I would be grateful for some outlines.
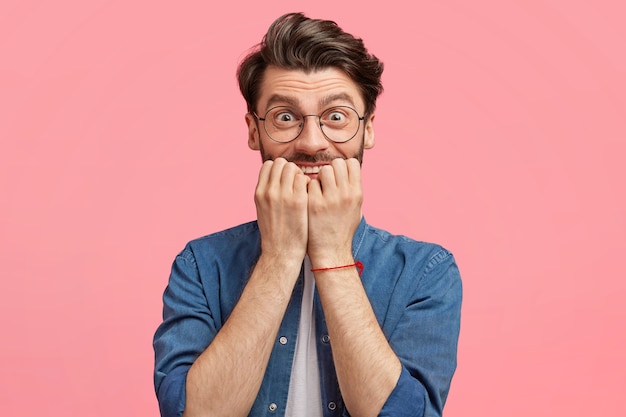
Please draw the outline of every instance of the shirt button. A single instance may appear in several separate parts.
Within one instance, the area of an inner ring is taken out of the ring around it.
[[[322,338],[322,342],[325,343],[329,343],[330,338],[329,335],[323,335]]]
[[[287,342],[287,338],[283,336],[284,337],[280,337],[279,342],[280,344],[285,345]]]
[[[336,408],[336,403],[331,401],[331,402],[328,403],[328,409],[332,411],[334,411]]]
[[[269,408],[269,411],[273,412],[277,410],[277,405],[275,403],[271,403],[268,408]]]

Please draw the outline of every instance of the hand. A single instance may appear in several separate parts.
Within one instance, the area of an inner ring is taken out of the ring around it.
[[[361,171],[360,164],[357,159],[353,158],[346,160],[339,158],[332,160],[330,165],[322,167],[317,178],[311,181],[308,186],[308,252],[314,267],[322,267],[343,262],[349,263],[352,259],[352,240],[362,216],[361,210],[363,198],[361,182]]]
[[[269,160],[264,163],[260,171],[258,182],[255,192],[255,201],[259,228],[261,235],[261,246],[263,255],[274,255],[284,261],[291,260],[300,264],[305,257],[308,235],[307,202],[307,185],[310,180],[294,163],[289,162],[283,158],[278,158],[273,161]]]

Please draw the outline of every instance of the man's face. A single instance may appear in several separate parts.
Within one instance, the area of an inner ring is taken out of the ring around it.
[[[270,108],[277,106],[290,106],[304,115],[319,115],[329,108],[336,106],[349,106],[356,110],[359,115],[363,115],[365,106],[356,84],[341,70],[334,68],[329,68],[309,73],[298,70],[290,70],[273,67],[268,67],[265,72],[257,107],[258,116],[263,117]],[[363,150],[374,147],[373,114],[359,124],[357,134],[349,141],[342,143],[334,143],[324,136],[316,117],[307,117],[302,131],[296,139],[287,143],[278,143],[268,137],[261,121],[257,121],[254,115],[246,114],[246,120],[249,131],[248,144],[251,149],[260,151],[263,161],[282,157],[297,164],[310,178],[316,178],[320,167],[337,158],[357,158],[361,163]]]

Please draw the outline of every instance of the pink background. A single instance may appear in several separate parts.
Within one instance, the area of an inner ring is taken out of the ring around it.
[[[243,103],[233,78],[237,63],[277,16],[291,10],[331,19],[358,36],[385,62],[384,86],[376,121],[377,146],[364,157],[365,215],[372,224],[422,240],[437,241],[454,251],[464,277],[465,295],[458,367],[447,406],[446,416],[626,416],[623,398],[626,371],[625,292],[626,206],[623,159],[626,154],[626,42],[622,1],[541,1],[343,2],[320,0],[306,5],[272,0],[251,3],[190,1],[5,1],[0,6],[0,261],[3,269],[0,284],[0,416],[156,416],[158,411],[152,385],[152,335],[160,320],[162,294],[174,256],[189,239],[255,218],[252,195],[261,158],[247,149]]]

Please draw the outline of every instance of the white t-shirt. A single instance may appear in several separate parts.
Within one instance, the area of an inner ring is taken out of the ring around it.
[[[313,303],[315,284],[314,277],[311,268],[310,259],[306,255],[304,263],[304,283],[302,305],[294,358],[292,368],[285,417],[322,417],[321,393],[319,374],[319,368],[316,347],[316,336]]]

